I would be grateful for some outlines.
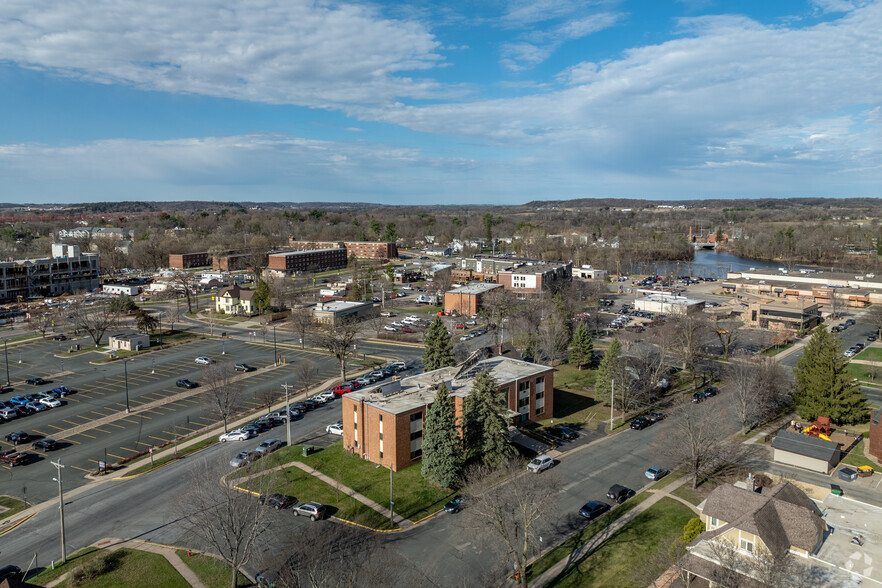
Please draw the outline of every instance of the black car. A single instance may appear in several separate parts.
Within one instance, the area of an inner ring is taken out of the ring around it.
[[[703,392],[706,398],[716,396],[719,391],[718,387],[711,386],[706,388]]]
[[[248,372],[254,371],[256,368],[252,367],[245,363],[239,363],[235,364],[235,371]]]
[[[18,580],[22,578],[23,574],[20,568],[14,565],[8,565],[0,569],[0,582],[7,580],[17,579]]]
[[[28,433],[24,431],[15,431],[6,435],[5,438],[6,441],[15,445],[29,441],[30,437]]]
[[[27,378],[26,383],[30,385],[43,385],[48,383],[47,381],[40,377]]]
[[[588,520],[593,520],[609,510],[611,508],[609,504],[597,501],[590,501],[581,508],[579,512],[580,516]]]
[[[274,427],[280,425],[285,424],[286,421],[283,417],[270,415],[266,415],[258,419],[259,423],[264,423],[270,427]]]
[[[61,334],[53,336],[53,340],[59,341],[63,341],[67,340],[67,337],[65,335]]]
[[[41,451],[45,452],[52,451],[58,448],[58,444],[55,440],[48,438],[43,438],[45,439],[40,439],[32,443],[32,449]]]
[[[278,510],[288,508],[297,501],[294,497],[289,496],[278,493],[272,493],[267,495],[260,495],[259,500],[259,504],[270,506]]]
[[[317,401],[306,399],[308,400],[304,400],[301,404],[308,410],[313,410],[319,407],[321,403],[315,402]]]
[[[462,498],[457,496],[446,503],[443,508],[446,513],[456,513],[460,511],[462,503]]]
[[[548,434],[557,439],[564,440],[571,440],[576,438],[577,436],[576,432],[572,430],[567,427],[561,426],[555,427],[549,427],[546,431]]]
[[[846,325],[851,326],[855,325],[856,323],[854,319],[847,319],[845,322]]]
[[[630,428],[636,430],[640,430],[645,428],[651,425],[653,423],[646,417],[642,416],[638,416],[632,420],[630,424]]]
[[[176,386],[184,388],[191,389],[198,387],[198,384],[188,379],[180,379],[176,381]]]
[[[20,417],[28,416],[32,414],[37,411],[25,405],[17,405],[12,408],[18,413],[19,418]]]
[[[876,341],[878,337],[877,336],[876,334],[871,334],[867,336],[867,341],[870,342]]]
[[[634,490],[618,484],[614,484],[608,491],[607,496],[609,499],[614,501],[619,504],[620,504],[635,494]]]
[[[261,420],[256,420],[241,427],[244,430],[254,430],[257,434],[267,431],[271,429],[271,425],[267,421]]]

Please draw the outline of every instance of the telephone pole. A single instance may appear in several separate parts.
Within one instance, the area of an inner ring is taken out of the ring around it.
[[[65,530],[64,523],[64,502],[62,476],[62,470],[65,466],[61,464],[59,458],[59,462],[50,462],[57,470],[57,478],[55,479],[58,483],[59,499],[60,525],[61,534],[60,538],[61,548],[61,561],[66,562]]]
[[[286,400],[285,399],[286,411],[286,419],[287,441],[287,446],[290,447],[291,445],[291,425],[290,427],[291,417],[289,399],[289,389],[295,386],[289,386],[286,381],[281,387],[285,390],[285,394]]]

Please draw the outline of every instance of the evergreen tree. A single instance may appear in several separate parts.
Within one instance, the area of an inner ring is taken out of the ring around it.
[[[462,465],[461,441],[454,414],[454,402],[443,382],[438,388],[436,400],[427,411],[423,429],[422,460],[422,474],[424,478],[437,485],[448,488],[454,487],[460,476]]]
[[[621,344],[615,337],[611,342],[603,358],[598,365],[597,377],[595,386],[596,392],[598,398],[608,398],[612,392],[613,382],[617,384],[622,391],[628,382],[626,380],[625,361],[621,354]]]
[[[475,377],[471,393],[466,399],[463,429],[463,436],[468,446],[485,465],[496,467],[514,456],[515,452],[509,441],[508,425],[501,412],[506,407],[503,394],[494,378],[488,372],[483,372]]]
[[[254,300],[258,310],[262,312],[270,308],[271,300],[271,291],[269,286],[264,280],[259,280],[256,289],[254,296]]]
[[[454,365],[453,351],[450,334],[447,331],[440,318],[437,316],[427,331],[424,340],[425,352],[424,350],[423,367],[424,371],[431,371],[437,369]]]
[[[848,360],[842,353],[839,339],[823,326],[818,326],[814,331],[795,369],[796,383],[793,396],[797,411],[801,418],[812,421],[819,416],[828,416],[836,424],[849,424],[863,422],[868,416],[867,403],[857,383],[847,371]]]
[[[583,322],[579,321],[578,325],[574,332],[570,343],[569,362],[578,365],[580,371],[583,365],[590,364],[593,359],[593,343],[588,331],[584,326]]]

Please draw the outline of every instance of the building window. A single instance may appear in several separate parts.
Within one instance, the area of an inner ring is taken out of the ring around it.
[[[717,527],[719,522],[717,518],[711,516],[710,521],[710,529],[713,529]]]
[[[518,408],[521,409],[526,408],[524,407],[529,407],[529,397],[525,397],[523,398],[519,398],[518,403]]]
[[[745,551],[749,553],[753,553],[754,549],[754,544],[753,542],[743,538],[740,539],[739,548],[743,551]]]
[[[416,439],[418,439],[422,438],[422,430],[421,430],[411,433],[410,437],[412,441]]]
[[[544,375],[536,378],[535,384],[536,394],[536,399],[540,398],[544,396]]]
[[[382,460],[383,458],[383,453],[382,449],[379,453],[379,459]]]
[[[421,457],[422,453],[422,452],[421,448],[417,448],[419,449],[412,450],[410,455],[411,459],[414,459],[418,457]]]

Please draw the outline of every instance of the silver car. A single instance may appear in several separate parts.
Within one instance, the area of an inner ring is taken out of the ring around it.
[[[253,451],[261,456],[264,456],[282,447],[282,441],[278,439],[266,439]]]
[[[250,450],[241,452],[235,457],[230,461],[230,465],[237,468],[245,466],[250,464],[260,458],[260,455],[255,452]]]
[[[530,462],[527,466],[527,471],[529,472],[538,473],[550,468],[554,465],[554,460],[550,456],[544,455],[539,455]]]

